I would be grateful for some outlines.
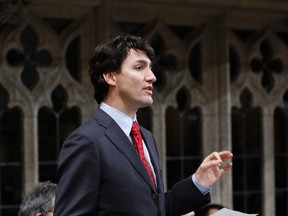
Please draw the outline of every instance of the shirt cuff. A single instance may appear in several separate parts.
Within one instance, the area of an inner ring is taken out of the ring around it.
[[[195,174],[192,175],[192,180],[195,185],[202,193],[204,195],[208,194],[211,190],[211,187],[207,188],[208,187],[205,187],[198,182],[197,181],[195,177]]]

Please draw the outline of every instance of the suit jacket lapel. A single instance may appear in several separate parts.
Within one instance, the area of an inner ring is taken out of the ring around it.
[[[140,129],[142,134],[142,138],[143,138],[147,148],[149,152],[151,162],[153,166],[155,174],[156,174],[156,178],[158,190],[160,189],[160,185],[163,183],[160,180],[162,179],[161,172],[161,170],[159,162],[157,150],[155,145],[155,141],[152,136],[151,133],[141,127]]]
[[[150,187],[154,189],[154,187],[146,170],[132,143],[131,143],[129,139],[126,135],[114,120],[106,113],[102,110],[100,109],[99,108],[94,116],[98,122],[100,124],[106,128],[106,133],[107,137],[111,140],[111,143],[115,145],[122,154],[126,156],[126,158],[130,161],[132,165],[143,178],[150,186]]]

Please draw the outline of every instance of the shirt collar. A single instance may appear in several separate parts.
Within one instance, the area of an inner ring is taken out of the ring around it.
[[[99,107],[109,115],[115,121],[128,137],[130,136],[130,134],[132,126],[133,121],[137,121],[136,115],[134,119],[133,119],[124,113],[114,108],[103,102],[102,102]]]

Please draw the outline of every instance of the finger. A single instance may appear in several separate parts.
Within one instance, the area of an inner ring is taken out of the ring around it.
[[[229,159],[233,157],[233,154],[229,151],[222,151],[218,153],[220,154],[219,155],[223,161],[224,160]]]
[[[206,162],[213,161],[217,160],[218,162],[222,162],[222,160],[218,152],[212,152],[211,154],[207,156],[204,160]]]
[[[211,154],[206,157],[203,161],[201,165],[201,168],[206,169],[208,169],[214,166],[216,169],[218,164],[222,164],[223,161],[222,160],[218,152],[212,152]]]
[[[204,159],[202,163],[202,168],[207,169],[214,166],[218,168],[222,168],[224,162],[229,159],[233,157],[233,154],[229,151],[223,151],[219,152],[213,152]]]
[[[214,167],[218,169],[218,167],[222,165],[222,160],[209,160],[211,161],[206,161],[201,164],[200,167],[203,169],[208,169],[212,167]]]
[[[221,163],[221,167],[224,167],[227,163],[228,165],[228,162],[231,158],[232,160],[233,154],[231,152],[227,151],[221,151],[223,152],[219,152],[219,154],[223,162]]]
[[[221,175],[227,171],[233,166],[232,162],[227,163],[226,165],[219,167],[219,171],[221,174]]]
[[[219,153],[217,152],[213,152],[212,154],[214,159],[218,160],[222,160]]]

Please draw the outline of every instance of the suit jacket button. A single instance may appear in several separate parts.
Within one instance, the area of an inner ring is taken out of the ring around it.
[[[152,199],[156,200],[157,199],[157,195],[154,191],[152,194]]]

